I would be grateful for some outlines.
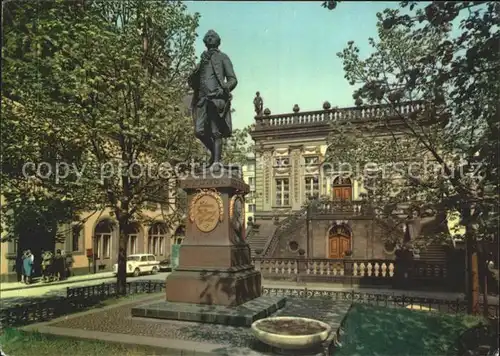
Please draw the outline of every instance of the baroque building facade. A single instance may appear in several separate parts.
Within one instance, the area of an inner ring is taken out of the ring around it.
[[[302,112],[296,104],[292,113],[271,115],[269,108],[257,115],[251,135],[256,147],[255,198],[256,210],[254,214],[256,222],[261,225],[260,231],[266,231],[272,241],[263,247],[264,257],[298,257],[301,253],[310,258],[340,259],[349,256],[359,259],[392,259],[396,256],[394,246],[388,246],[387,241],[390,234],[404,235],[404,230],[392,231],[378,214],[369,208],[365,198],[367,193],[355,172],[348,177],[342,172],[336,172],[326,161],[329,142],[337,143],[331,135],[336,125],[360,125],[359,128],[368,127],[382,138],[390,134],[381,118],[390,112],[389,107],[382,105],[369,107],[333,108],[326,102],[323,106],[323,110]],[[388,120],[397,129],[400,114],[406,115],[415,108],[415,104],[401,104],[398,108],[399,114]],[[306,204],[320,197],[314,208],[305,208]],[[263,226],[271,224],[278,226],[274,228]],[[336,161],[342,162],[342,157],[335,157]],[[407,211],[401,211],[405,216]],[[445,258],[441,255],[435,258]]]

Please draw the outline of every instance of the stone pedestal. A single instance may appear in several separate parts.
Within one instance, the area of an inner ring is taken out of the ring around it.
[[[180,182],[181,188],[187,192],[188,197],[189,215],[186,224],[186,236],[180,249],[179,266],[166,280],[166,300],[170,302],[178,302],[215,305],[236,306],[261,296],[261,274],[255,270],[251,262],[250,249],[244,238],[245,231],[244,196],[249,191],[249,187],[239,176],[239,172],[226,169],[224,171],[215,173],[208,171],[205,175],[190,176]]]
[[[149,307],[143,306],[132,311],[133,316],[141,316],[180,320],[200,321],[241,325],[241,320],[245,319],[244,326],[260,318],[266,317],[285,305],[285,298],[261,298],[261,273],[255,270],[251,260],[250,248],[245,240],[245,209],[244,196],[249,190],[249,186],[242,180],[238,171],[226,169],[216,174],[208,172],[201,176],[190,176],[180,181],[180,187],[187,192],[188,198],[189,214],[186,224],[186,234],[179,252],[179,266],[166,278],[166,302]]]

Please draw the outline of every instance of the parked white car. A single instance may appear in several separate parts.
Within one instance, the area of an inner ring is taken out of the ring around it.
[[[142,274],[147,273],[156,274],[160,269],[160,263],[153,254],[135,254],[127,256],[127,274],[132,275],[136,277]],[[116,275],[118,271],[118,264],[116,263],[113,269],[113,273]]]

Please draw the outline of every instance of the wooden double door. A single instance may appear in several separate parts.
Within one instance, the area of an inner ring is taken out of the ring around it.
[[[333,199],[336,200],[349,200],[349,202],[352,198],[352,186],[336,187],[334,185],[333,190]]]
[[[329,258],[334,259],[339,259],[344,258],[345,253],[350,250],[350,237],[342,235],[334,235],[329,237]]]

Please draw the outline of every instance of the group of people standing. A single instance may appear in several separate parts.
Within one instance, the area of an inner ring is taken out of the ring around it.
[[[54,255],[51,251],[41,250],[41,259],[38,265],[40,269],[39,273],[43,282],[62,280],[73,274],[72,273],[73,256],[64,254],[59,248]],[[32,284],[35,267],[35,257],[29,248],[28,250],[24,251],[21,257],[21,283]]]
[[[32,281],[33,268],[34,260],[34,255],[32,254],[30,249],[24,251],[21,258],[22,258],[22,267],[21,282],[23,283],[30,284]]]
[[[67,255],[63,254],[61,250],[57,249],[55,256],[51,251],[42,251],[42,280],[45,282],[57,280],[63,280],[72,274],[71,268],[73,263],[73,259],[71,255]]]

